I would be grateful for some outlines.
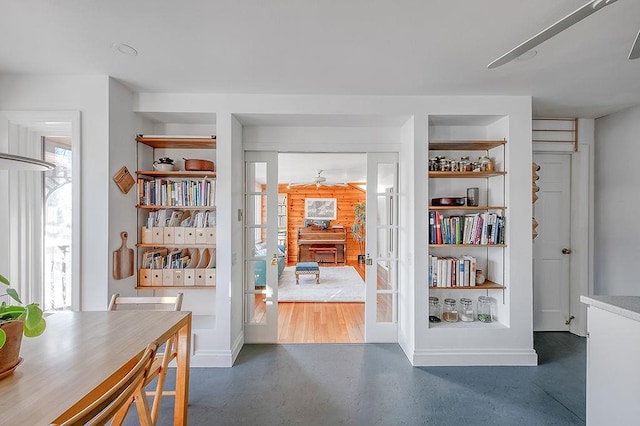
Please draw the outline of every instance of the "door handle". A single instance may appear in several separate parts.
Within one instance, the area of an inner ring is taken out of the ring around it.
[[[276,266],[278,263],[277,254],[274,254],[271,260],[271,265]]]
[[[571,254],[572,252],[573,251],[569,248],[564,248],[561,250],[562,254]]]
[[[366,265],[372,265],[373,263],[372,264],[372,259],[369,254],[368,252],[367,255],[367,256],[365,260]]]

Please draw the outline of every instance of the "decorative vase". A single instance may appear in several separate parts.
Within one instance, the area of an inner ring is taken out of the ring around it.
[[[10,375],[5,373],[11,371],[19,364],[20,360],[19,356],[21,343],[23,334],[23,321],[16,320],[7,322],[1,325],[0,326],[6,333],[6,341],[4,345],[0,350],[0,378]]]

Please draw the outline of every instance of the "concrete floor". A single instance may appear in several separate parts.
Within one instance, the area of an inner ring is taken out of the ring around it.
[[[189,425],[488,425],[581,425],[585,423],[586,340],[571,334],[546,332],[533,335],[540,366],[534,367],[412,367],[397,344],[259,345],[244,345],[234,368],[195,368],[191,371]],[[162,404],[160,425],[171,425],[172,402]],[[137,424],[133,409],[127,424]]]

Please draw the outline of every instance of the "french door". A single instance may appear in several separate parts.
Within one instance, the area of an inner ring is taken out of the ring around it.
[[[278,284],[277,265],[277,209],[278,205],[277,182],[278,173],[277,152],[245,152],[244,221],[244,335],[245,343],[277,343]]]
[[[366,234],[366,293],[365,316],[365,339],[366,343],[379,342],[397,342],[398,266],[398,153],[367,153]]]

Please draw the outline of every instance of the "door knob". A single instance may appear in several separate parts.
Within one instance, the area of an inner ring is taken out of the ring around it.
[[[562,254],[571,254],[572,250],[569,248],[564,248],[561,250]]]
[[[274,254],[272,259],[271,260],[271,265],[275,266],[276,265],[278,264],[277,254]]]

